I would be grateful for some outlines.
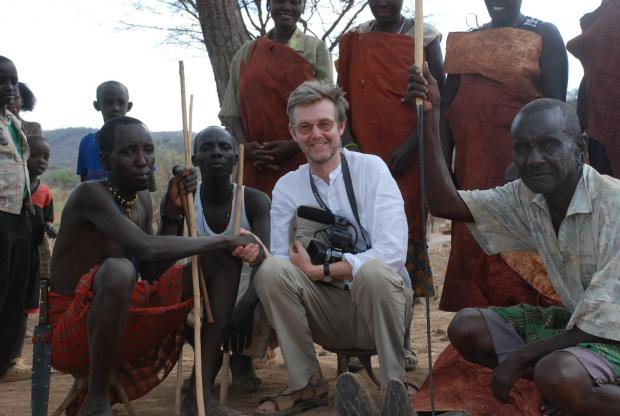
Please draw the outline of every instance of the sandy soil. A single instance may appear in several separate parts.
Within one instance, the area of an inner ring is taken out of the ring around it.
[[[264,387],[254,394],[245,394],[231,390],[229,400],[232,408],[251,415],[253,409],[261,398],[275,394],[286,387],[286,369],[280,354],[276,352],[276,358],[266,363],[259,363],[258,375],[263,381]],[[174,415],[174,405],[176,378],[176,370],[173,370],[170,376],[157,388],[144,397],[132,403],[138,415],[157,416]],[[411,334],[413,347],[419,358],[418,368],[407,375],[406,380],[420,385],[428,373],[428,353],[426,337],[426,324],[424,298],[416,302]],[[11,383],[0,383],[0,416],[21,416],[30,414],[30,381]],[[430,253],[437,291],[440,295],[448,257],[450,237],[447,231],[449,226],[445,223],[437,224],[430,241]],[[440,298],[431,301],[432,337],[432,357],[434,361],[447,344],[446,329],[453,314],[436,310]],[[50,398],[50,414],[58,405],[68,392],[73,380],[70,375],[53,374],[51,379]],[[336,377],[336,355],[325,351],[317,346],[317,351],[324,374],[334,387]],[[183,357],[183,375],[188,378],[193,361],[193,351],[186,345]],[[333,404],[333,392],[330,406],[307,412],[307,416],[330,415],[335,414]],[[379,390],[364,373],[362,377],[377,401],[380,394]],[[25,339],[24,357],[27,362],[31,363],[32,346],[29,339]],[[119,415],[127,415],[126,409],[117,404],[115,408]],[[373,357],[373,369],[378,376],[379,372],[377,359]]]

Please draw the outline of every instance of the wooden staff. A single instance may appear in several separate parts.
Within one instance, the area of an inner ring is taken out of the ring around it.
[[[415,0],[415,64],[422,69],[424,64],[424,28],[423,23],[424,19],[423,8],[423,0]],[[423,99],[417,97],[416,101],[416,105],[418,109],[423,108]]]
[[[426,207],[424,202],[426,197],[423,136],[424,130],[424,112],[423,108],[424,100],[421,98],[416,98],[417,116],[417,126],[416,126],[419,148],[420,184],[420,210],[422,229],[424,240],[423,246],[425,275],[424,280],[427,333],[427,343],[429,374],[429,383],[431,403],[431,415],[435,416],[435,395],[432,366],[431,318],[430,315],[430,288],[428,276],[430,275],[428,250],[426,238]],[[424,66],[424,25],[423,0],[415,0],[415,63],[422,71]]]
[[[201,325],[201,307],[198,256],[192,256],[192,274],[194,305],[194,346],[195,352],[194,356],[195,366],[196,395],[198,412],[198,416],[205,416],[204,396],[203,392],[202,371]],[[185,81],[184,66],[183,61],[179,61],[179,70],[181,89],[183,132],[185,148],[185,167],[191,166],[191,141],[188,126],[186,103]],[[191,237],[196,237],[196,228],[193,198],[192,193],[186,193],[186,210],[185,214],[189,225],[189,233]],[[208,296],[205,299],[205,308],[207,317],[212,316],[208,300]]]
[[[239,159],[236,186],[235,201],[233,217],[233,234],[239,234],[241,217],[241,202],[243,198],[243,187],[244,165],[244,144],[239,144]],[[226,404],[228,397],[229,371],[230,361],[230,354],[229,347],[227,344],[223,355],[221,384],[220,389],[220,403]]]
[[[181,392],[183,380],[183,348],[181,348],[177,365],[177,381],[175,396],[175,416],[179,416],[181,409]],[[191,136],[192,132],[193,110],[193,94],[190,94],[189,119],[188,128]],[[183,201],[184,211],[186,214],[187,210],[187,202],[185,199]],[[203,295],[204,298],[204,292]]]

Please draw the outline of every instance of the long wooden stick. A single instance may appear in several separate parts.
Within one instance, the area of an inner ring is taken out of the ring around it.
[[[237,182],[235,201],[233,223],[233,230],[234,234],[238,234],[240,230],[241,212],[241,201],[243,198],[243,189],[244,167],[244,145],[240,143],[238,153],[239,151],[238,162]]]
[[[192,256],[192,276],[194,303],[194,337],[195,355],[194,353],[195,367],[196,394],[198,413],[199,416],[205,416],[204,396],[203,391],[202,368],[201,327],[201,320],[200,316],[201,310],[198,256]],[[183,61],[179,61],[179,71],[181,87],[182,112],[183,124],[183,132],[185,148],[185,166],[189,167],[191,164],[191,143],[187,117],[185,85],[185,77]],[[186,199],[187,207],[186,218],[188,218],[190,237],[196,237],[196,231],[195,214],[193,208],[193,195],[189,192]],[[207,297],[204,302],[209,302]],[[211,311],[207,309],[207,315]]]
[[[243,187],[244,165],[244,144],[239,144],[239,159],[236,186],[235,203],[233,217],[233,230],[234,234],[238,234],[240,230],[241,212],[241,202],[243,198]],[[222,375],[220,389],[220,403],[226,404],[228,397],[229,371],[230,361],[230,352],[227,345],[225,348],[222,365]]]
[[[176,382],[177,382],[175,394],[175,416],[179,416],[181,411],[181,392],[183,380],[183,347],[181,349],[177,363],[176,373],[177,377]],[[192,134],[193,106],[193,94],[190,94],[189,117],[189,126],[190,138]],[[184,198],[184,212],[187,213],[187,202]],[[204,292],[203,295],[204,298]]]
[[[424,159],[424,141],[423,137],[424,129],[424,101],[421,97],[416,99],[417,115],[417,131],[419,151],[420,187],[420,212],[422,228],[424,239],[423,247],[425,271],[424,282],[427,335],[427,343],[429,374],[429,383],[431,403],[431,415],[435,416],[435,392],[433,376],[432,359],[431,325],[430,306],[430,293],[431,289],[428,277],[430,273],[429,263],[428,248],[426,234],[426,207],[424,202],[426,195]],[[415,64],[423,70],[424,64],[424,23],[423,0],[415,0]]]
[[[415,63],[419,68],[423,70],[424,60],[424,27],[423,23],[424,19],[423,8],[423,0],[415,0]],[[419,107],[423,106],[423,99],[417,97],[416,102],[416,106]]]
[[[203,273],[202,267],[198,267],[199,275],[199,281],[204,304],[205,304],[206,315],[207,323],[213,323],[214,321],[210,305],[206,283]],[[191,139],[193,135],[193,107],[194,95],[190,93],[189,115],[188,120],[189,118],[188,126],[189,134]]]

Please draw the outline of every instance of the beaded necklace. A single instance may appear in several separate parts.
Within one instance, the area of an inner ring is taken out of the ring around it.
[[[105,179],[103,182],[104,187],[110,192],[114,200],[119,206],[123,211],[125,215],[129,218],[131,218],[131,212],[137,200],[137,194],[134,194],[133,198],[129,200],[120,195],[119,191],[109,183],[108,179]]]

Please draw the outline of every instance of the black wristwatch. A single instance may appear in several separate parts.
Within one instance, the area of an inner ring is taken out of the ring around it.
[[[325,282],[330,282],[333,280],[331,276],[330,275],[330,267],[329,269],[330,264],[328,263],[324,263],[323,266],[323,277],[322,281]]]

